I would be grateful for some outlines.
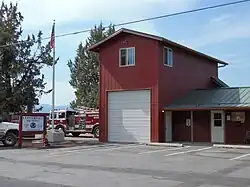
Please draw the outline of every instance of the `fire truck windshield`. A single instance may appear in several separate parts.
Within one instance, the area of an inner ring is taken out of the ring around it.
[[[60,119],[65,118],[65,112],[59,112],[58,117]]]
[[[57,115],[58,114],[54,113],[54,119],[56,119]],[[50,119],[52,119],[52,112],[50,115]]]

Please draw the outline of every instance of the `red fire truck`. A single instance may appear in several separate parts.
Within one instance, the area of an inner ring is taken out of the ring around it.
[[[95,138],[99,138],[99,110],[85,110],[85,111],[81,113],[78,111],[71,109],[67,109],[63,110],[55,110],[54,113],[54,128],[57,129],[62,129],[65,133],[65,135],[71,133],[74,137],[78,137],[80,134],[89,133],[93,134]],[[48,123],[48,129],[51,129],[52,115],[51,111],[49,116]]]

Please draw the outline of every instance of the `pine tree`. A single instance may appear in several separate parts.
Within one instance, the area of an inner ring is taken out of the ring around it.
[[[93,28],[90,33],[90,36],[88,37],[84,46],[81,42],[78,47],[76,56],[73,63],[70,59],[68,62],[68,66],[70,70],[71,74],[71,78],[69,82],[71,86],[75,89],[75,93],[76,99],[71,102],[71,107],[83,106],[88,107],[94,108],[99,105],[98,101],[99,95],[99,62],[96,54],[87,50],[91,46],[96,43],[104,39],[115,32],[115,28],[111,23],[106,32],[101,22],[100,25]]]
[[[47,92],[44,89],[46,84],[44,81],[44,75],[41,74],[41,70],[44,66],[48,66],[52,65],[52,58],[50,54],[51,48],[50,50],[49,45],[43,46],[41,42],[42,36],[42,31],[38,32],[37,36],[34,35],[28,36],[26,40],[20,40],[23,32],[21,25],[24,18],[18,10],[17,4],[11,3],[8,5],[2,2],[0,9],[0,114],[3,115],[13,112],[18,112],[26,107],[31,112],[33,106],[39,103],[39,97]]]

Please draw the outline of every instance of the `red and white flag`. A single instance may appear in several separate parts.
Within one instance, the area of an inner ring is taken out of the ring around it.
[[[51,35],[50,42],[50,48],[54,48],[55,46],[55,23],[53,23]]]

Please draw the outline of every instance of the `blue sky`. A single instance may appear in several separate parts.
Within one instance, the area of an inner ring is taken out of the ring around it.
[[[199,12],[130,25],[125,27],[132,29],[162,36],[207,54],[228,62],[230,65],[219,70],[219,74],[220,78],[231,86],[250,86],[250,20],[250,2],[231,6]],[[56,34],[60,34],[75,31],[88,29],[101,22],[105,25],[112,23],[117,23],[166,14],[218,4],[230,2],[234,0],[136,0],[128,0],[124,1],[118,0],[73,0],[69,1],[49,0],[19,0],[19,9],[22,13],[24,17],[23,27],[25,34],[32,33],[37,33],[38,30],[42,30],[45,38],[50,35],[53,19],[56,19]],[[74,99],[74,91],[68,83],[69,79],[69,70],[67,66],[67,61],[74,58],[78,44],[85,41],[88,33],[73,36],[69,36],[56,39],[56,54],[60,59],[56,68],[56,105],[60,105],[67,104]],[[47,68],[43,70],[48,84],[48,89],[51,88],[52,69]],[[46,95],[41,98],[41,103],[46,104],[51,104],[51,95]]]

